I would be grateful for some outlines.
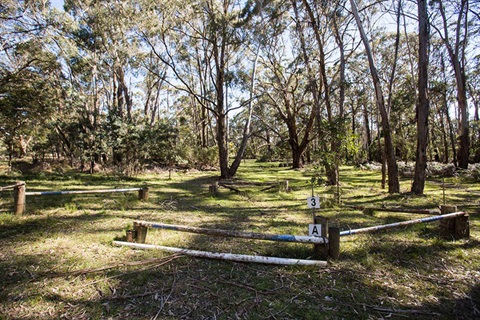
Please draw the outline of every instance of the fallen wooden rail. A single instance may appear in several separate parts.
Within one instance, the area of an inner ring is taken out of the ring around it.
[[[316,260],[295,259],[274,257],[258,256],[227,253],[218,253],[178,248],[147,244],[134,243],[130,242],[114,241],[113,244],[117,246],[127,246],[133,248],[141,249],[160,250],[182,254],[190,256],[213,259],[217,259],[240,262],[250,262],[266,264],[287,265],[318,266],[326,267],[328,262],[324,261]]]
[[[373,211],[392,212],[403,213],[422,214],[439,214],[441,210],[435,209],[427,209],[405,208],[399,208],[375,207],[353,206],[346,206],[357,210],[369,210]]]
[[[26,192],[26,183],[22,181],[18,181],[13,187],[14,191],[14,213],[19,216],[25,212],[26,202],[26,196],[39,196],[58,195],[81,194],[95,194],[102,193],[100,194],[111,193],[121,193],[134,191],[138,191],[138,198],[141,200],[148,201],[148,187],[134,188],[111,189],[91,190],[74,190],[52,191],[40,191]]]
[[[31,192],[27,192],[24,194],[28,196],[49,195],[59,195],[80,194],[86,194],[107,193],[119,193],[135,191],[140,191],[144,189],[142,188],[127,188],[123,189],[114,189],[92,190],[76,190],[54,191],[45,191]]]
[[[357,234],[362,233],[367,233],[387,229],[397,228],[409,225],[424,223],[440,220],[447,219],[451,219],[466,215],[466,212],[455,212],[446,214],[411,220],[394,223],[369,227],[350,230],[345,230],[340,232],[340,236],[345,236]]]
[[[328,239],[323,237],[303,236],[298,236],[286,234],[271,234],[250,232],[246,232],[231,230],[212,229],[179,225],[173,225],[154,222],[140,221],[135,221],[133,226],[155,228],[200,234],[205,234],[215,236],[232,237],[262,240],[303,243],[320,244],[328,244]]]

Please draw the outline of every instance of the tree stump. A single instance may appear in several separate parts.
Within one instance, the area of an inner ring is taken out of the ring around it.
[[[439,231],[440,235],[442,238],[451,239],[455,239],[455,219],[444,219],[439,221]],[[440,207],[441,211],[442,216],[443,215],[445,214],[457,212],[457,206],[450,206],[444,205]]]
[[[139,223],[134,223],[134,228],[136,236],[136,242],[139,243],[145,243],[148,229],[147,227],[137,224]]]
[[[463,216],[460,216],[452,219],[448,219],[440,220],[439,231],[442,238],[453,240],[464,239],[468,239],[470,234],[469,229],[469,216],[467,213]],[[441,214],[444,214],[458,212],[457,206],[441,206]]]
[[[470,234],[469,229],[469,216],[467,213],[463,216],[458,217],[455,219],[455,234],[454,232],[455,239],[469,239]]]

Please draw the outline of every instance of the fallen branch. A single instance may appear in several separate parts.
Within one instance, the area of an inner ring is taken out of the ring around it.
[[[264,192],[262,191],[267,191],[272,189],[278,186],[276,185],[271,185],[269,186],[264,188],[260,190],[260,191]]]
[[[426,311],[415,309],[402,309],[388,308],[373,306],[368,306],[366,305],[364,306],[372,310],[385,313],[395,313],[414,314],[418,314],[434,316],[441,316],[441,314],[434,312]]]
[[[229,185],[227,185],[223,183],[219,183],[219,186],[223,187],[232,191],[236,191],[234,192],[239,193],[242,192],[237,188],[233,187]]]

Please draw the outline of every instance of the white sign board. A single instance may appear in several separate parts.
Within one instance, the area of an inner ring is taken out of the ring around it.
[[[309,224],[309,236],[315,236],[320,237],[322,234],[322,225],[320,224]]]
[[[319,197],[308,197],[307,200],[307,204],[308,208],[320,208],[320,201]]]

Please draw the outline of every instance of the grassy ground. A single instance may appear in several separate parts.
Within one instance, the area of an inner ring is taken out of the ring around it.
[[[436,208],[445,202],[470,212],[471,240],[451,241],[439,238],[436,223],[418,225],[370,234],[342,238],[340,259],[329,263],[328,268],[250,264],[192,258],[164,252],[135,250],[112,246],[112,240],[124,238],[126,229],[137,219],[212,228],[300,235],[306,234],[313,215],[306,207],[306,197],[311,195],[311,178],[318,174],[312,169],[295,171],[270,163],[245,162],[237,177],[242,182],[282,183],[287,179],[292,190],[288,193],[276,188],[260,192],[265,186],[242,185],[240,195],[222,187],[218,196],[212,198],[207,188],[218,176],[217,172],[174,172],[171,177],[165,172],[128,178],[60,172],[30,174],[12,173],[0,175],[0,187],[25,179],[28,191],[40,190],[95,189],[150,186],[149,202],[138,201],[136,193],[50,196],[27,196],[27,215],[18,217],[11,214],[13,193],[5,190],[0,195],[0,319],[359,319],[406,318],[429,319],[480,319],[480,222],[478,216],[480,185],[462,178],[432,179],[428,180],[425,197],[406,194],[412,181],[402,181],[402,194],[392,196],[379,188],[380,173],[344,167],[341,172],[340,205],[334,199],[334,189],[316,185],[315,192],[321,197],[323,208],[317,213],[330,218],[330,224],[344,229],[382,224],[422,217],[418,215],[380,212],[371,215],[352,209],[349,205]],[[203,250],[307,259],[312,259],[312,247],[307,245],[212,237],[164,230],[149,230],[147,243]]]

